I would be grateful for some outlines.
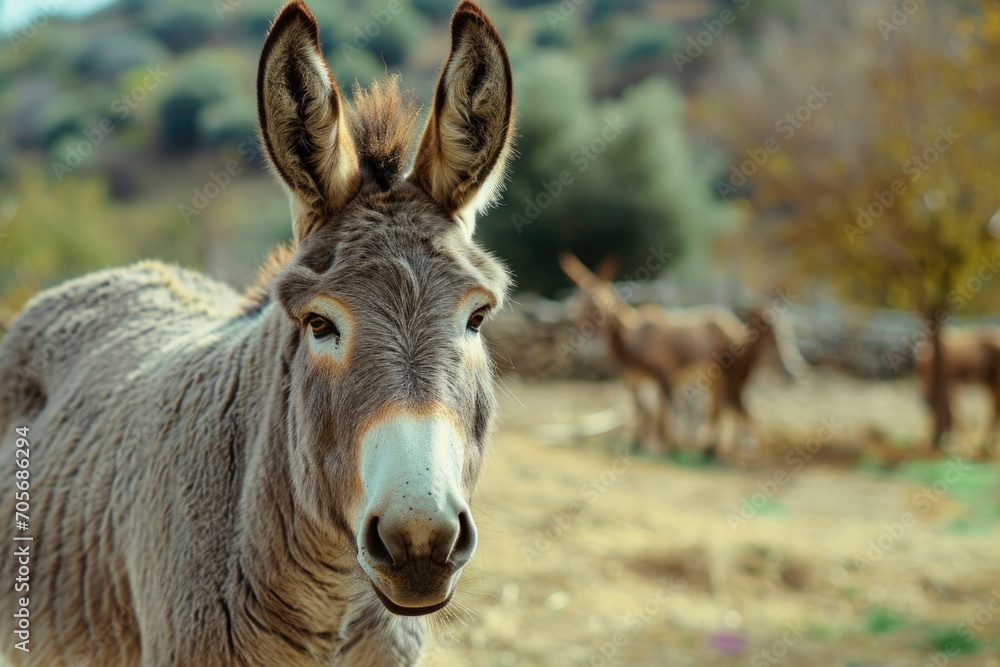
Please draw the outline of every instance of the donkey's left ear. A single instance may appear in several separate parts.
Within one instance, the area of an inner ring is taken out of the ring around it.
[[[447,213],[462,222],[471,236],[476,214],[493,202],[502,187],[504,167],[511,150],[514,131],[513,108],[513,86],[510,62],[505,48],[496,30],[483,11],[472,0],[463,0],[453,16],[451,26],[451,52],[439,78],[429,119],[418,148],[409,178],[431,196]]]

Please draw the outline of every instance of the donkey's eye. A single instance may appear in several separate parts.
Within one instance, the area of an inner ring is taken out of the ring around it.
[[[486,315],[489,311],[489,306],[484,306],[473,313],[467,324],[467,330],[472,333],[479,333],[481,327]]]
[[[326,339],[332,336],[339,336],[340,334],[335,325],[329,320],[315,313],[311,313],[305,318],[305,323],[310,329],[314,338],[318,340]]]

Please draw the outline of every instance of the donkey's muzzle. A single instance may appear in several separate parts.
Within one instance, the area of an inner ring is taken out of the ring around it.
[[[433,566],[461,568],[470,559],[475,548],[477,539],[475,527],[466,510],[460,512],[452,519],[432,516],[424,517],[417,512],[406,520],[393,522],[381,520],[375,515],[368,520],[363,540],[363,545],[370,565],[379,570],[389,571],[403,569],[412,564],[416,568]]]
[[[358,518],[356,539],[359,562],[385,606],[395,613],[430,613],[446,603],[453,591],[461,569],[470,560],[478,540],[464,489],[465,447],[456,418],[446,410],[432,407],[421,410],[403,408],[388,412],[384,418],[371,425],[361,438],[361,478],[367,500]]]
[[[446,605],[453,592],[456,576],[473,555],[477,541],[476,529],[467,506],[463,502],[461,510],[449,512],[421,512],[417,506],[389,515],[368,517],[360,541],[359,557],[372,577],[372,584],[378,597],[391,612],[403,615],[419,615],[436,611]]]

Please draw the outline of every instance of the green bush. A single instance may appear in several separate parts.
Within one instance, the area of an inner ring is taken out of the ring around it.
[[[614,251],[622,255],[624,274],[631,274],[661,252],[671,254],[669,265],[685,256],[684,266],[706,269],[710,238],[729,221],[729,210],[712,199],[707,164],[689,149],[683,133],[683,100],[673,87],[663,81],[651,80],[628,91],[621,100],[597,105],[591,99],[582,63],[557,53],[534,59],[531,67],[521,67],[522,77],[518,92],[520,124],[518,150],[521,157],[513,162],[510,183],[502,206],[482,217],[480,236],[514,267],[520,289],[552,293],[568,284],[556,262],[559,251],[570,250],[591,265]]]
[[[246,117],[229,105],[243,98],[248,87],[246,82],[252,80],[252,71],[240,52],[217,49],[198,51],[187,58],[176,61],[170,65],[171,73],[162,92],[158,91],[159,139],[162,150],[167,153],[180,154],[192,151],[204,145],[214,145],[221,135],[228,136],[227,132],[240,132],[245,126]],[[209,114],[208,120],[201,116],[216,104],[223,105]],[[253,103],[248,101],[238,102],[250,108],[252,115]]]

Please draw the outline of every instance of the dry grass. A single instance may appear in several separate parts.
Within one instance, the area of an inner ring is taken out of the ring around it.
[[[908,464],[928,427],[910,382],[876,384],[826,376],[794,388],[763,380],[754,384],[751,408],[762,419],[763,455],[740,466],[676,464],[661,456],[614,457],[625,444],[621,431],[558,446],[539,438],[536,424],[567,422],[625,401],[616,384],[513,384],[477,506],[481,545],[458,598],[464,608],[446,623],[426,664],[437,666],[536,665],[922,665],[949,641],[962,639],[962,619],[981,611],[1000,586],[1000,470],[997,463],[973,466],[941,496],[917,496],[947,471],[947,461]],[[948,665],[1000,666],[1000,616],[976,630],[971,653],[949,658]],[[973,393],[964,396],[961,415],[973,428],[985,421],[985,400]],[[822,419],[837,423],[836,432],[808,462],[801,445],[819,434]],[[734,522],[744,500],[758,500],[757,515]],[[772,499],[754,495],[778,480]],[[869,547],[880,540],[888,547],[881,556]],[[897,529],[909,512],[914,524]],[[887,474],[879,461],[900,469]],[[970,500],[967,492],[975,487],[979,498]]]

